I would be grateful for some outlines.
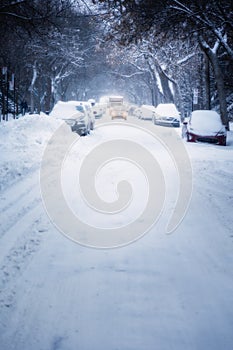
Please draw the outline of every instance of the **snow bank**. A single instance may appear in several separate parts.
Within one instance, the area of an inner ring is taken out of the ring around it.
[[[16,181],[18,177],[24,176],[34,169],[39,166],[44,149],[53,133],[62,123],[62,121],[51,118],[44,113],[40,114],[27,115],[18,119],[0,123],[0,145],[1,149],[0,172],[1,181],[0,186],[1,190],[5,185]]]

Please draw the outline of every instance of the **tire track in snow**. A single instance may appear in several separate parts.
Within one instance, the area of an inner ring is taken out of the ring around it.
[[[23,273],[33,255],[38,251],[44,236],[43,234],[47,229],[49,220],[45,214],[44,208],[42,204],[40,192],[38,171],[34,171],[31,176],[23,179],[12,187],[8,188],[1,194],[0,209],[2,216],[0,227],[0,308],[10,307],[12,305],[16,291],[16,283]]]
[[[15,206],[12,206],[9,210],[4,216],[3,220],[1,220],[0,227],[0,239],[4,237],[4,235],[8,233],[11,228],[14,228],[17,223],[28,213],[34,208],[38,206],[41,202],[41,198],[35,198],[34,197],[32,201],[29,200],[30,194],[30,192],[27,197],[26,195],[26,200],[22,202],[21,208],[18,212],[16,207],[15,209]]]
[[[208,170],[208,176],[206,176],[207,172],[206,168],[211,169],[211,165],[205,162],[204,169],[203,166],[198,170],[199,176],[198,184],[196,189],[201,196],[204,197],[204,201],[211,203],[212,211],[214,210],[215,214],[216,215],[228,234],[232,232],[232,227],[233,221],[231,215],[230,217],[226,211],[226,207],[231,209],[233,205],[233,197],[229,190],[233,185],[233,180],[231,184],[226,180],[229,180],[229,176],[227,174],[227,169],[221,168],[220,164],[216,164],[212,171]],[[199,184],[201,180],[201,185]]]
[[[18,183],[18,186],[14,186],[7,189],[3,192],[1,193],[0,202],[0,207],[1,213],[5,213],[14,206],[15,206],[22,203],[20,202],[34,189],[38,182],[38,179],[35,179],[35,176],[34,176],[29,179],[28,178],[27,188],[25,188],[26,181],[20,181],[20,183]]]
[[[38,171],[32,173],[30,177],[22,179],[18,182],[9,188],[5,189],[5,191],[1,193],[0,202],[1,221],[0,224],[0,238],[23,216],[29,211],[31,207],[35,206],[40,200],[39,181]]]
[[[33,208],[17,222],[15,224],[8,232],[8,236],[7,240],[3,239],[0,240],[1,245],[0,249],[1,255],[0,280],[0,307],[11,307],[14,301],[14,297],[16,293],[16,285],[18,280],[22,275],[29,262],[33,257],[33,256],[39,249],[45,234],[43,233],[47,231],[46,225],[43,222],[42,213],[43,215],[43,207],[38,205]],[[17,238],[10,239],[14,234],[14,232],[17,232]]]

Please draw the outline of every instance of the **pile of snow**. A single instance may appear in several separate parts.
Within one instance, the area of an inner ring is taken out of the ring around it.
[[[41,113],[40,115],[36,114],[31,115],[27,115],[18,119],[14,119],[7,122],[0,122],[0,145],[1,149],[0,172],[1,181],[0,186],[1,189],[13,182],[19,177],[23,176],[39,166],[43,152],[49,140],[54,132],[63,122],[49,117],[45,114]]]
[[[180,116],[180,114],[177,109],[175,105],[173,104],[159,104],[155,109],[156,114],[163,117],[167,117],[169,116],[179,118]]]
[[[217,132],[226,130],[222,123],[219,115],[217,112],[208,110],[198,110],[193,112],[192,113],[191,118],[189,124],[189,128],[191,128],[191,131],[201,135],[215,135]]]

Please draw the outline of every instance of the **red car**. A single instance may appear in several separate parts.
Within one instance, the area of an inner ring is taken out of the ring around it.
[[[222,123],[221,119],[218,113],[214,111],[206,110],[197,110],[192,112],[191,116],[187,125],[186,134],[188,142],[206,142],[215,143],[221,145],[226,146],[226,140],[227,134],[226,127]]]

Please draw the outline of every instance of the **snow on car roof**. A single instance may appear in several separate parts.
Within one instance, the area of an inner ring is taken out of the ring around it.
[[[141,108],[146,108],[150,110],[155,111],[155,107],[152,105],[142,105]]]
[[[180,114],[177,109],[175,105],[171,103],[169,104],[159,104],[156,108],[156,113],[161,116],[166,116],[179,117],[180,115]]]
[[[58,101],[55,105],[50,114],[50,116],[60,119],[67,119],[71,118],[80,113],[76,108],[76,106],[80,105],[80,101],[67,101],[69,102]]]
[[[222,129],[223,125],[221,119],[219,115],[216,111],[206,110],[195,110],[197,111],[193,111],[191,116],[190,123],[193,129],[197,130],[200,132],[206,132],[204,133],[213,132],[217,132]]]

